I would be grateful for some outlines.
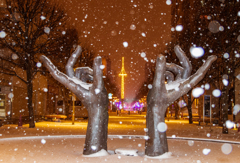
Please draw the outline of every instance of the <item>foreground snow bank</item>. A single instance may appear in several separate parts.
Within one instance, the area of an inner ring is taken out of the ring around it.
[[[128,156],[138,156],[137,152],[139,151],[135,149],[123,148],[118,148],[120,149],[116,149],[115,152],[116,154]]]
[[[102,149],[101,150],[95,153],[88,155],[83,155],[83,157],[95,157],[108,156],[109,154],[106,150]]]
[[[167,152],[163,154],[158,156],[149,156],[145,155],[146,158],[155,159],[163,159],[172,158],[172,153],[171,152]]]

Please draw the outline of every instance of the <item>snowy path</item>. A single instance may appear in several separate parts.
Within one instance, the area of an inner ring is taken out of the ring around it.
[[[0,158],[0,162],[29,162],[81,162],[115,162],[159,162],[159,160],[154,160],[143,157],[145,144],[144,135],[146,134],[145,115],[125,115],[123,114],[119,116],[111,115],[110,114],[109,125],[108,149],[111,154],[115,149],[122,148],[137,149],[139,152],[139,156],[135,157],[114,155],[106,156],[99,158],[88,158],[82,157],[83,146],[87,125],[87,120],[79,120],[75,122],[75,125],[71,125],[71,121],[53,122],[40,122],[36,123],[36,128],[29,129],[27,124],[20,128],[15,125],[7,125],[0,127],[0,149],[1,153]],[[173,153],[173,158],[169,158],[166,160],[162,160],[162,162],[193,162],[197,163],[214,162],[238,162],[240,149],[240,134],[235,130],[229,130],[229,134],[221,134],[221,127],[216,126],[212,127],[194,124],[189,125],[187,120],[170,120],[165,122],[168,126],[167,135],[168,135],[169,151]],[[233,150],[227,155],[221,151],[221,148],[224,143],[229,143]],[[209,154],[205,155],[203,153],[203,149],[205,154],[209,152]]]
[[[15,140],[11,140],[0,141],[1,145],[0,148],[1,152],[0,161],[5,162],[20,162],[31,163],[35,161],[36,163],[47,162],[72,162],[82,162],[86,163],[105,162],[103,163],[112,162],[116,163],[127,162],[159,162],[159,159],[152,159],[144,157],[144,139],[137,139],[133,138],[129,139],[124,139],[108,138],[108,150],[111,155],[94,158],[87,158],[82,156],[82,151],[84,142],[84,138],[66,138],[67,136],[54,138],[50,137],[34,139]],[[161,160],[163,162],[173,163],[178,162],[191,162],[200,163],[209,162],[213,163],[224,162],[228,162],[233,163],[237,162],[240,158],[239,154],[240,150],[240,145],[231,144],[232,150],[229,154],[225,154],[221,151],[222,143],[205,142],[181,140],[173,139],[168,140],[169,147],[169,151],[173,154],[172,158],[169,158]],[[130,156],[116,155],[113,151],[118,148],[122,148],[137,149],[139,156]],[[204,154],[203,150],[211,150],[208,154]]]

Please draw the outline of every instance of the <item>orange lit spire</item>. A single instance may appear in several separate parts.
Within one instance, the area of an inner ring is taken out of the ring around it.
[[[120,73],[119,76],[121,76],[121,99],[124,99],[124,77],[128,76],[127,75],[124,68],[124,57],[122,57],[122,68]]]

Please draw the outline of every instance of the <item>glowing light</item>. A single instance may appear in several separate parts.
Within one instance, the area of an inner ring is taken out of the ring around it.
[[[128,76],[127,75],[124,68],[124,57],[122,57],[122,68],[120,73],[119,76],[121,76],[121,99],[124,99],[124,77]]]

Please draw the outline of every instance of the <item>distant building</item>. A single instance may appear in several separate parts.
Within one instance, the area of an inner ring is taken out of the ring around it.
[[[9,75],[2,73],[0,73],[0,117],[3,118],[14,119],[18,119],[20,115],[24,116],[28,116],[27,99],[28,99],[27,92],[27,85],[21,80],[18,77]],[[46,111],[47,92],[48,84],[47,78],[39,73],[37,73],[33,80],[33,101],[34,113],[36,117],[40,117],[44,115]],[[9,64],[0,59],[0,66],[6,68],[12,68],[21,78],[26,80],[26,72],[20,68],[10,66],[14,66]],[[1,49],[0,52],[0,56],[5,56],[13,55],[10,50],[5,49]]]
[[[235,106],[236,104],[240,105],[240,81],[238,77],[236,77],[235,82]],[[239,122],[240,118],[240,108],[237,109],[239,109],[236,116],[235,117],[235,121]],[[240,69],[237,69],[235,73],[235,76],[238,76],[240,73]]]

